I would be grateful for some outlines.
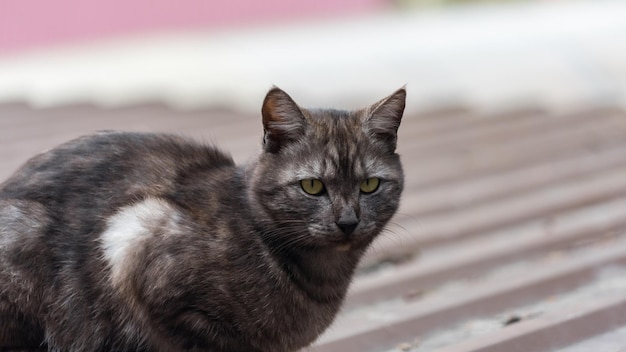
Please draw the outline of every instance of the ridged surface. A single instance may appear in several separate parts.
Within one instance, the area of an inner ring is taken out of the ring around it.
[[[401,209],[389,228],[363,260],[340,317],[309,351],[381,352],[386,351],[560,351],[615,350],[626,337],[626,149],[626,114],[618,109],[599,108],[567,113],[555,113],[532,109],[490,114],[454,109],[404,118],[398,144],[406,170],[406,188]],[[214,143],[231,152],[240,163],[258,152],[261,138],[260,116],[248,116],[220,111],[174,111],[158,105],[146,105],[105,111],[89,106],[69,106],[37,111],[17,104],[0,106],[0,179],[4,179],[29,157],[79,135],[102,129],[165,131],[185,134]]]

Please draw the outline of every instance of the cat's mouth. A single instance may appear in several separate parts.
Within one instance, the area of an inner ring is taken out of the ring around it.
[[[339,243],[336,247],[335,247],[337,251],[344,252],[345,252],[351,249],[352,245],[352,243],[348,241],[344,242]]]
[[[319,246],[335,250],[340,252],[344,252],[355,249],[360,249],[367,246],[370,241],[366,233],[360,231],[357,233],[352,233],[349,235],[339,232],[327,232],[317,233],[311,230],[312,238],[311,238],[317,246]]]
[[[351,237],[349,238],[344,238],[337,240],[333,241],[330,243],[331,247],[334,247],[334,249],[340,252],[346,252],[352,249],[360,247],[360,241],[357,241],[355,237]]]

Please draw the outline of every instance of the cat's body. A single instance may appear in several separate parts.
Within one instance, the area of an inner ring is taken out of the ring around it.
[[[0,348],[39,348],[52,351],[294,351],[311,343],[332,321],[343,300],[354,269],[363,252],[395,212],[402,187],[402,171],[395,150],[395,135],[404,107],[404,89],[366,110],[355,112],[301,110],[283,91],[272,89],[264,101],[264,151],[257,160],[245,166],[236,166],[230,157],[213,148],[170,135],[107,132],[80,138],[34,158],[0,187]],[[323,181],[323,190],[314,194],[300,182],[313,179]],[[381,182],[372,192],[358,184],[374,177]]]

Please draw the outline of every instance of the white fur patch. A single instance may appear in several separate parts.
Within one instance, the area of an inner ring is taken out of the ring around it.
[[[111,281],[115,284],[122,282],[129,270],[132,270],[132,265],[137,254],[142,249],[142,243],[153,235],[150,229],[154,229],[156,224],[165,220],[168,227],[175,225],[178,214],[166,201],[151,198],[130,206],[124,207],[107,221],[107,229],[101,234],[100,239],[104,257],[108,264],[111,270]]]

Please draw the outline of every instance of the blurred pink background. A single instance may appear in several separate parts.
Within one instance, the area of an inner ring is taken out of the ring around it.
[[[390,2],[383,0],[345,0],[341,1],[327,0],[306,1],[302,0],[214,0],[210,1],[202,0],[59,0],[52,1],[30,0],[1,0],[0,5],[0,53],[8,53],[57,44],[69,44],[89,40],[159,31],[186,29],[219,28],[250,23],[257,24],[266,24],[276,20],[289,21],[309,18],[367,12],[387,7]]]

